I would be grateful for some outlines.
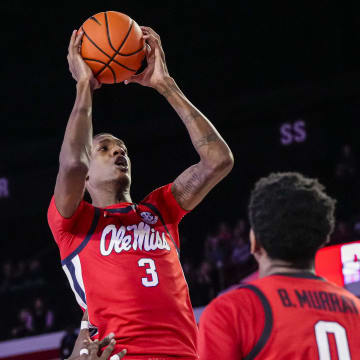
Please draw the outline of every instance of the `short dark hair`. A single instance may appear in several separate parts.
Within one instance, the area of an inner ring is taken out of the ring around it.
[[[249,205],[249,220],[257,240],[266,251],[270,258],[285,260],[301,268],[307,267],[313,262],[316,251],[325,243],[334,229],[335,219],[334,215],[336,201],[325,193],[325,187],[319,183],[317,179],[308,178],[299,173],[292,172],[273,173],[257,182],[251,194]]]
[[[117,138],[112,134],[111,133],[107,133],[103,132],[104,133],[99,133],[93,136],[93,141],[99,138],[100,137],[113,137]],[[125,142],[121,139],[116,138],[119,139],[118,140],[125,145]]]

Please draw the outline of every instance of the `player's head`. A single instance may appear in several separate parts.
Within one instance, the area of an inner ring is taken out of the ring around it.
[[[114,188],[128,188],[131,183],[131,165],[127,149],[123,141],[108,133],[101,133],[93,137],[93,144],[90,157],[90,161],[86,187],[90,193],[100,187],[102,188],[106,185],[109,189]]]
[[[249,218],[252,230],[251,235],[252,249],[254,253],[256,244],[265,250],[268,258],[272,259],[283,260],[295,267],[306,268],[312,265],[316,251],[327,241],[334,227],[335,200],[328,196],[325,192],[325,188],[315,179],[306,178],[302,174],[290,172],[286,173],[274,173],[265,178],[261,178],[256,184],[251,194],[249,206]]]

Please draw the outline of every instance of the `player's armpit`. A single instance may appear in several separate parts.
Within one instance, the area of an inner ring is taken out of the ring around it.
[[[200,203],[213,187],[223,179],[230,171],[232,167],[225,163],[216,167],[207,166],[202,160],[200,162],[190,167],[177,177],[173,183],[171,189],[174,196],[177,201],[182,208],[188,211],[192,210]]]

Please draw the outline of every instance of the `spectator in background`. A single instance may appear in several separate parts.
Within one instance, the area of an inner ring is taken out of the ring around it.
[[[17,318],[17,322],[13,328],[11,330],[11,335],[14,337],[22,337],[29,336],[34,334],[33,325],[33,317],[29,309],[26,308],[22,308],[18,314]]]
[[[194,287],[196,290],[193,297],[193,302],[194,302],[193,306],[200,306],[208,304],[213,297],[215,296],[215,292],[214,285],[215,282],[213,277],[211,264],[207,261],[203,261],[197,271],[196,276]]]
[[[190,294],[192,294],[193,290],[193,285],[195,282],[195,272],[193,268],[193,265],[188,261],[190,260],[184,260],[182,264],[184,275],[188,284]]]
[[[2,264],[2,270],[0,284],[0,293],[4,293],[8,291],[10,289],[12,280],[13,269],[11,261],[7,261]]]
[[[46,307],[42,298],[39,297],[35,298],[35,299],[33,303],[33,327],[34,331],[38,334],[47,332],[51,331],[54,327],[54,312]]]
[[[245,219],[241,218],[237,221],[237,222],[234,228],[233,233],[233,238],[243,237],[244,238],[248,238],[249,236],[249,230],[248,225]]]
[[[214,235],[209,234],[206,238],[205,243],[205,259],[214,264],[217,268],[221,268],[223,266],[224,260],[225,255],[223,250],[220,246],[220,238]]]
[[[232,232],[230,227],[228,223],[224,221],[221,221],[218,227],[218,232],[216,235],[220,242],[224,241],[228,241],[231,240],[232,236]]]
[[[251,255],[250,252],[249,239],[247,225],[246,221],[243,219],[239,219],[235,226],[233,233],[233,245],[231,255],[231,262],[236,265],[246,263],[249,259]]]
[[[250,249],[250,245],[248,241],[246,243],[246,241],[242,236],[235,238],[236,241],[232,251],[231,260],[233,264],[237,265],[241,265],[246,263],[251,257]]]

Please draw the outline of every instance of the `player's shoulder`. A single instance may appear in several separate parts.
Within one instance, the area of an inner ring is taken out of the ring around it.
[[[247,283],[245,284],[240,284],[222,293],[215,298],[211,303],[212,307],[232,307],[241,309],[246,305],[253,305],[257,306],[261,300],[261,292],[255,284],[251,283]]]
[[[212,324],[215,326],[220,326],[219,324],[223,324],[222,326],[229,326],[238,328],[238,326],[253,326],[254,321],[261,323],[260,319],[265,319],[267,312],[268,314],[267,307],[251,285],[247,284],[245,285],[241,285],[226,292],[221,294],[211,301],[203,311],[202,318],[203,323]],[[233,319],[241,319],[241,324],[235,325],[236,321]]]
[[[171,193],[171,187],[172,183],[170,183],[156,188],[143,198],[143,200],[139,203],[143,203],[160,200],[162,198],[166,197],[170,190]]]
[[[166,224],[172,224],[177,225],[181,220],[189,211],[182,208],[175,198],[172,192],[172,184],[174,183],[170,183],[154,190],[142,200],[139,204],[148,208],[158,216],[163,219]]]
[[[80,217],[83,219],[87,217],[92,218],[95,210],[94,206],[85,200],[81,200],[77,208],[72,216],[68,218],[63,217],[57,208],[54,195],[53,195],[50,202],[47,213],[48,222],[51,224],[55,222],[60,223],[68,224],[73,223]]]
[[[79,204],[75,212],[79,209],[88,209],[93,210],[94,208],[94,206],[90,203],[89,202],[82,199],[79,203]],[[55,201],[55,197],[53,194],[51,198],[49,204],[48,211],[54,211],[59,212],[57,209],[57,207]]]

